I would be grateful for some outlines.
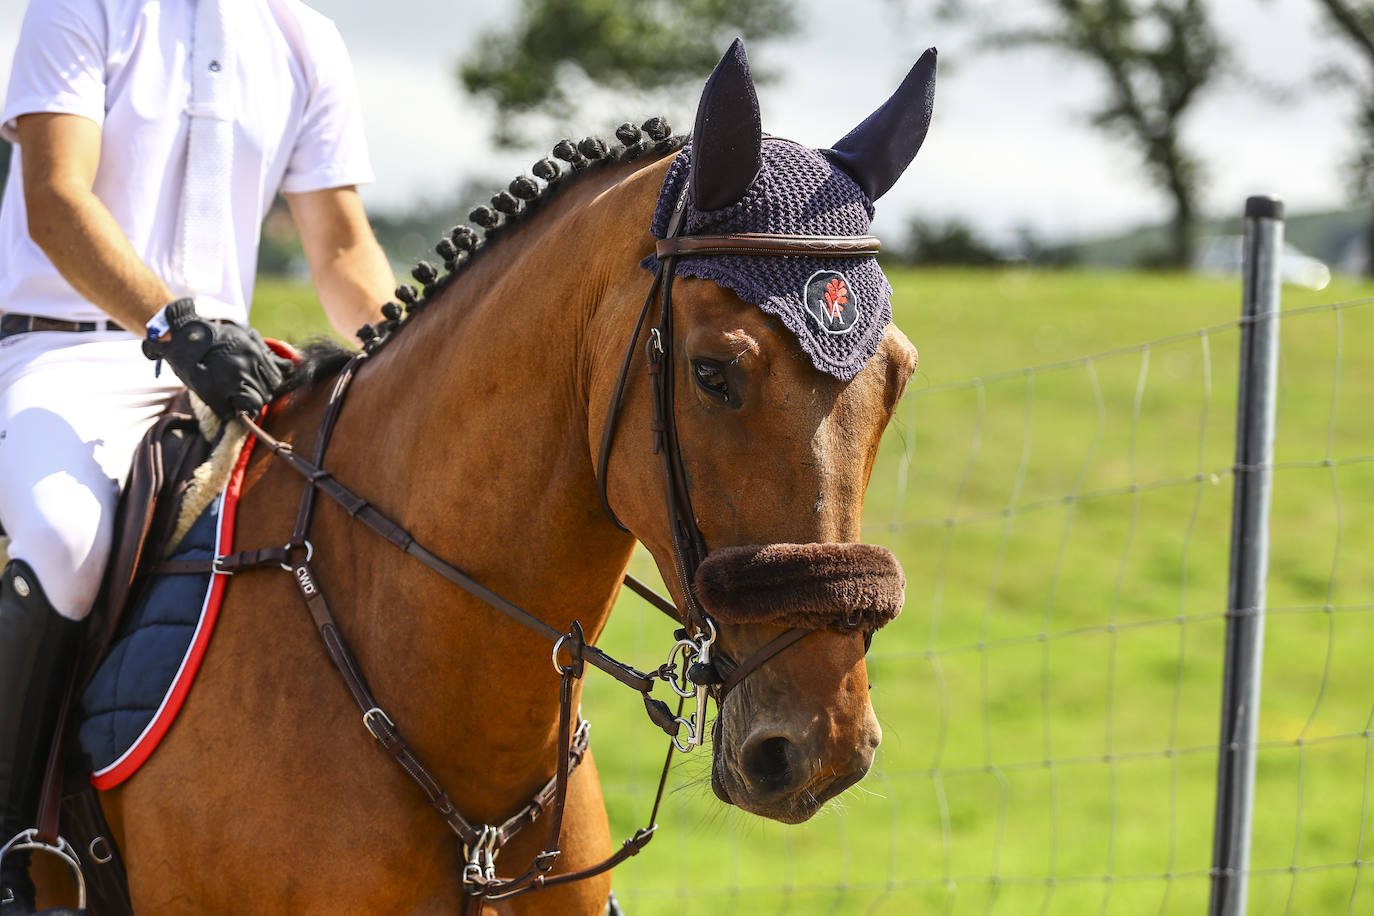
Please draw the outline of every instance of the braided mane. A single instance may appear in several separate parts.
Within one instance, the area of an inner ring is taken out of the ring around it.
[[[460,223],[435,245],[435,253],[442,259],[443,273],[428,261],[420,260],[410,272],[421,288],[402,283],[395,291],[396,300],[382,305],[383,321],[360,328],[357,333],[368,355],[381,348],[407,324],[410,316],[422,309],[460,275],[469,263],[506,234],[505,230],[523,223],[559,192],[587,174],[611,164],[636,160],[650,153],[655,159],[680,150],[690,137],[673,134],[666,120],[655,116],[638,127],[627,121],[615,130],[615,144],[596,137],[560,140],[552,149],[552,158],[542,158],[530,168],[534,177],[520,174],[491,199],[491,206],[479,205],[467,215],[478,228]],[[335,376],[357,352],[333,341],[320,339],[301,346],[302,360],[278,390],[279,395],[308,386],[321,379]]]

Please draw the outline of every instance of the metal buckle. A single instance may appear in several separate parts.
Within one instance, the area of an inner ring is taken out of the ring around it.
[[[472,848],[463,843],[463,853],[466,863],[463,869],[462,880],[464,887],[471,888],[495,881],[495,862],[498,851],[496,847],[498,836],[498,829],[489,825],[482,825],[478,840]]]
[[[385,712],[379,707],[373,706],[363,713],[362,718],[363,723],[367,729],[379,743],[385,743],[377,729],[373,724],[372,717],[375,715],[380,717],[390,729],[394,730],[394,723]]]
[[[86,881],[76,852],[66,839],[59,835],[56,846],[39,840],[37,829],[30,828],[14,836],[0,848],[0,862],[8,853],[21,851],[44,852],[57,856],[65,861],[75,880],[78,892],[77,910],[85,910],[87,898]]]

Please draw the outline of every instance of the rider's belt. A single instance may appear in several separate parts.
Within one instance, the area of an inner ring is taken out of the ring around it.
[[[55,331],[80,332],[114,330],[124,330],[115,321],[89,321],[77,322],[44,317],[12,313],[5,313],[0,319],[0,339],[32,331]]]

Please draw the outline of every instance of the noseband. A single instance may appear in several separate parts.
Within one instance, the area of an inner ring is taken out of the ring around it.
[[[688,192],[685,187],[668,221],[665,237],[656,243],[657,264],[654,279],[632,332],[609,404],[598,457],[597,476],[601,504],[608,517],[623,530],[629,531],[610,506],[607,490],[609,462],[627,379],[641,332],[655,301],[658,305],[658,324],[649,331],[645,357],[651,389],[653,452],[660,456],[662,484],[672,542],[674,566],[682,602],[681,623],[707,645],[715,640],[716,625],[702,605],[697,589],[697,574],[709,553],[696,521],[683,462],[674,411],[675,353],[672,289],[679,258],[719,255],[835,257],[842,258],[874,257],[882,243],[874,236],[830,236],[750,233],[683,235]],[[691,666],[692,680],[703,692],[697,707],[702,721],[687,724],[692,731],[687,747],[699,746],[704,737],[704,692],[709,692],[719,703],[751,671],[813,630],[830,626],[831,620],[791,628],[743,660],[724,681],[710,663]],[[785,614],[772,622],[788,622]],[[871,637],[873,627],[866,630],[865,639]]]

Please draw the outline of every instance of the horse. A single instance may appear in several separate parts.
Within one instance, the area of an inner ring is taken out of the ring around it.
[[[918,361],[914,346],[890,321],[874,331],[874,350],[848,379],[819,370],[787,323],[713,280],[680,272],[659,301],[674,323],[671,339],[638,327],[652,277],[640,263],[664,250],[649,227],[667,177],[687,142],[656,123],[621,129],[618,143],[564,144],[534,169],[546,188],[526,176],[472,217],[488,232],[461,227],[441,247],[449,272],[418,266],[425,294],[405,287],[369,340],[341,406],[333,399],[341,357],[316,354],[262,423],[275,449],[258,447],[248,463],[236,516],[240,546],[281,545],[292,531],[304,479],[276,453],[312,454],[328,411],[338,412],[323,463],[331,480],[360,495],[432,553],[565,636],[551,649],[549,640],[395,549],[333,499],[318,500],[309,530],[310,569],[376,698],[465,819],[499,825],[546,785],[568,751],[560,709],[578,709],[581,681],[564,676],[604,629],[637,540],[651,553],[688,628],[686,658],[737,666],[787,633],[785,614],[747,612],[807,580],[819,557],[849,561],[879,440]],[[611,871],[504,900],[465,899],[464,860],[446,823],[374,742],[373,718],[360,718],[303,607],[297,577],[261,570],[234,574],[197,681],[161,746],[133,777],[100,799],[123,856],[136,912],[429,913],[469,906],[487,913],[602,913],[610,893]],[[873,630],[819,617],[721,697],[713,727],[712,787],[723,801],[762,817],[798,823],[867,773],[882,734],[869,701],[864,655]],[[711,212],[742,198],[759,171],[765,139],[742,45],[736,42],[705,86],[691,144],[690,198]],[[826,155],[852,172],[870,200],[885,191],[916,154],[929,120],[934,58],[929,52],[890,100]],[[591,750],[566,777],[554,876],[592,867],[613,849]],[[714,557],[747,554],[716,565],[716,603],[728,605],[734,578],[768,566],[768,549],[788,544],[786,581],[760,580],[739,613],[717,615],[708,637],[689,615],[697,585],[679,558],[684,529]],[[500,851],[507,872],[539,859],[551,811],[544,807]],[[657,365],[653,346],[668,347],[669,439],[644,376]],[[704,704],[685,724],[698,742],[706,729]],[[664,450],[681,462],[665,486]],[[675,482],[691,502],[674,507]]]

